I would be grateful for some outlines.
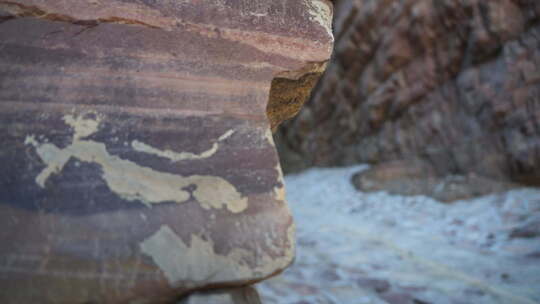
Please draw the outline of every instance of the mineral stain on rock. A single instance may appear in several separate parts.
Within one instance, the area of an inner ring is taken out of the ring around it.
[[[139,244],[140,250],[154,261],[163,272],[169,283],[172,287],[185,281],[206,282],[253,280],[255,278],[262,278],[274,269],[285,267],[289,264],[294,253],[294,225],[291,224],[288,235],[290,242],[288,254],[282,257],[273,258],[263,251],[259,250],[255,252],[240,248],[235,248],[225,255],[217,254],[214,249],[214,244],[211,239],[207,240],[196,234],[192,234],[189,245],[184,242],[168,225],[162,225],[159,230]],[[259,255],[264,262],[253,267],[245,263],[255,255]]]
[[[248,199],[242,196],[233,185],[221,177],[200,175],[182,176],[169,173],[156,171],[151,168],[141,166],[131,161],[109,154],[104,143],[96,142],[85,138],[93,134],[98,130],[102,118],[97,114],[95,119],[80,116],[66,115],[63,121],[72,128],[74,132],[71,145],[62,149],[50,143],[38,141],[35,135],[27,135],[24,144],[34,146],[41,160],[47,165],[36,178],[36,182],[40,187],[45,188],[47,179],[53,174],[61,172],[64,166],[72,157],[84,162],[95,163],[101,166],[102,176],[110,190],[127,201],[138,201],[150,207],[154,204],[169,202],[183,203],[189,200],[192,195],[185,188],[193,185],[197,188],[191,192],[194,197],[204,209],[214,208],[219,209],[223,207],[234,213],[242,212],[248,205]],[[171,151],[159,152],[178,160],[183,159],[210,157],[218,147],[217,142],[211,149],[199,155],[184,152],[173,155]],[[158,149],[150,149],[140,143],[135,150],[153,154],[157,153]],[[232,131],[228,131],[218,140],[222,140],[231,135]]]
[[[207,241],[196,235],[192,235],[189,245],[185,244],[179,236],[168,226],[164,225],[155,233],[140,244],[140,248],[142,252],[151,257],[163,272],[169,283],[173,286],[178,283],[189,279],[202,282],[207,281],[223,279],[245,279],[249,277],[245,274],[250,272],[248,266],[241,263],[241,254],[232,254],[228,257],[219,255],[214,252],[212,240]],[[237,255],[233,259],[232,255]]]
[[[228,138],[234,134],[234,130],[230,130],[219,137],[218,142],[214,143],[211,148],[199,154],[188,152],[177,152],[169,150],[160,150],[137,140],[132,141],[131,145],[134,150],[140,152],[151,154],[170,159],[173,162],[177,162],[183,160],[190,160],[203,159],[208,158],[212,156],[218,151],[220,142]]]

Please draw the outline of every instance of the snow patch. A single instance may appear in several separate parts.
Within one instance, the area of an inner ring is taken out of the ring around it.
[[[358,192],[349,181],[353,174],[369,167],[362,165],[348,168],[312,169],[299,174],[286,176],[287,198],[297,222],[297,256],[295,264],[281,275],[258,285],[265,303],[287,304],[302,301],[310,303],[387,303],[395,294],[430,303],[538,303],[540,298],[540,238],[514,238],[510,235],[515,228],[536,218],[540,213],[540,189],[525,188],[445,205],[428,197],[391,195],[385,192],[367,193]]]

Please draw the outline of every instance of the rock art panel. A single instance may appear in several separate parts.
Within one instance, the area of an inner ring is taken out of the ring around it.
[[[185,177],[167,173],[157,172],[147,167],[140,166],[133,162],[108,154],[105,144],[81,139],[96,132],[99,125],[100,118],[93,120],[79,117],[75,118],[71,115],[67,115],[62,119],[73,128],[74,132],[71,144],[62,150],[49,142],[44,138],[45,143],[40,143],[36,140],[34,135],[28,135],[25,140],[25,144],[34,146],[37,153],[46,166],[36,178],[36,183],[43,188],[50,175],[54,173],[60,173],[67,162],[72,158],[88,163],[97,163],[103,172],[102,177],[110,190],[126,201],[137,201],[149,206],[163,202],[186,202],[190,197],[190,193],[186,188],[192,186],[196,189],[192,191],[194,198],[206,209],[211,207],[220,208],[223,203],[230,212],[241,212],[247,208],[247,198],[243,198],[233,185],[221,178],[214,176],[200,176],[196,175]],[[218,144],[214,143],[212,149],[196,154],[187,152],[175,153],[168,150],[164,152],[146,145],[138,141],[132,141],[132,146],[135,151],[164,156],[177,160],[188,159],[201,159],[210,157],[218,148]],[[231,135],[233,132],[229,131],[220,137],[218,142]]]
[[[0,1],[0,160],[3,164],[0,177],[0,303],[173,303],[189,293],[208,288],[244,286],[282,272],[294,259],[294,224],[286,203],[283,178],[270,129],[286,118],[267,111],[269,102],[278,114],[280,103],[286,108],[289,97],[270,102],[272,82],[275,78],[296,80],[320,72],[331,54],[333,38],[329,29],[333,4],[327,1],[159,1],[72,1],[69,6],[50,0]]]

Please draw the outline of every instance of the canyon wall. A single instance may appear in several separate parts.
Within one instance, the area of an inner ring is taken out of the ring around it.
[[[540,2],[535,0],[499,0],[495,1],[473,0],[419,0],[343,0],[336,2],[334,28],[336,41],[334,55],[327,71],[305,107],[295,119],[286,123],[276,136],[284,167],[289,172],[312,166],[347,165],[362,162],[372,163],[419,160],[430,164],[438,174],[464,174],[471,173],[534,184],[539,184],[540,169]]]

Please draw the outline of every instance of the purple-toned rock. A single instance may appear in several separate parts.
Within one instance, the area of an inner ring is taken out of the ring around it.
[[[266,112],[272,81],[277,78],[298,80],[325,64],[331,53],[333,40],[330,29],[332,6],[325,0],[239,1],[82,1],[25,0],[0,2],[0,160],[3,164],[0,177],[0,303],[168,303],[191,291],[211,287],[244,285],[261,280],[280,272],[292,262],[294,255],[294,224],[284,199],[284,186]]]

